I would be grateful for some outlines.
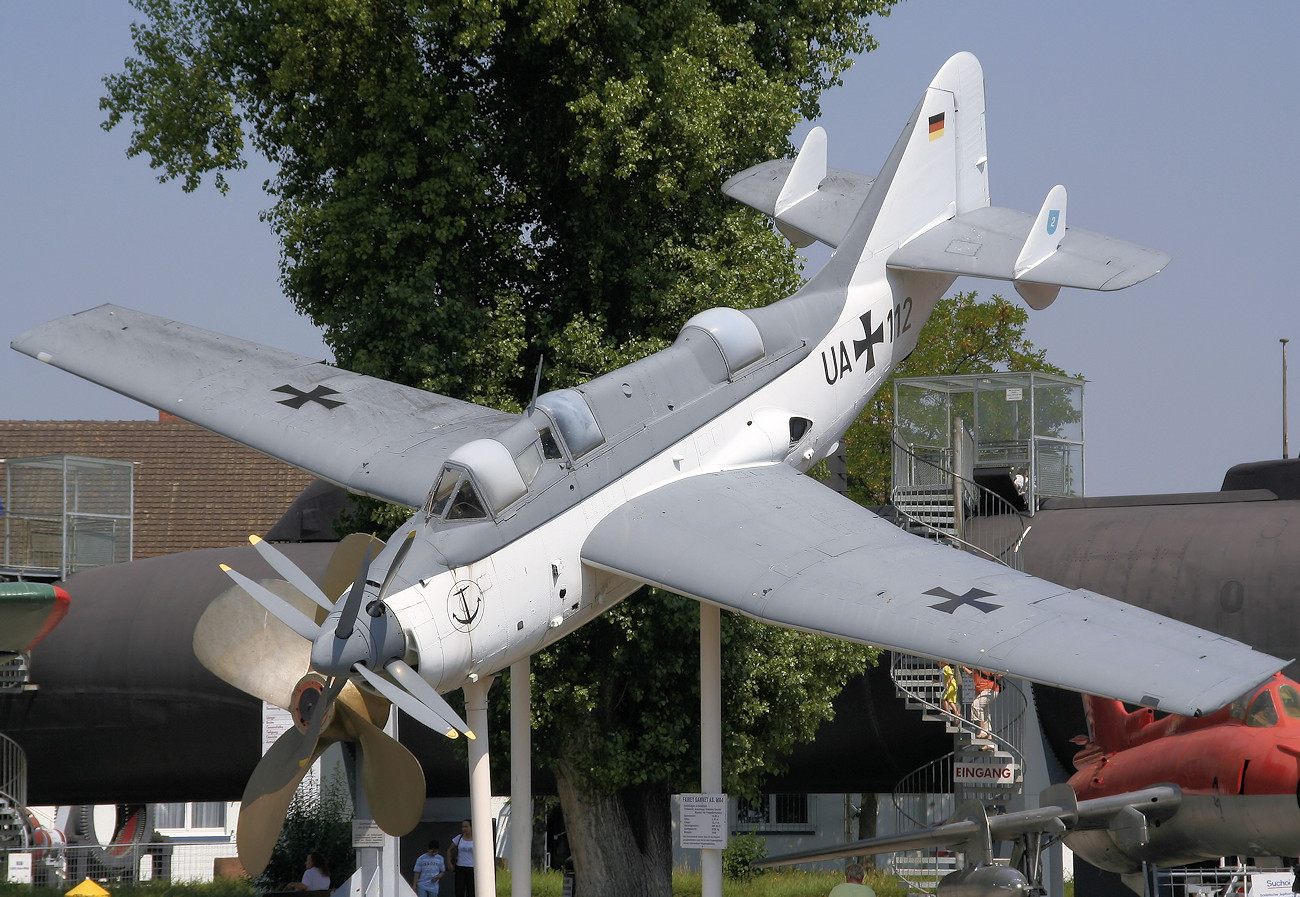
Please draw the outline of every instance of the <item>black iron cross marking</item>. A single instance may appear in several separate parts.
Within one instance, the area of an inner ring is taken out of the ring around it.
[[[318,384],[311,392],[305,392],[290,385],[286,384],[271,390],[284,393],[292,397],[278,402],[294,409],[300,409],[306,402],[315,402],[329,410],[345,404],[345,402],[328,398],[329,396],[338,394],[338,391]]]
[[[859,317],[864,329],[865,339],[854,339],[855,360],[860,359],[863,353],[867,353],[868,358],[865,370],[870,371],[875,367],[874,350],[875,344],[884,342],[884,324],[878,325],[873,333],[871,326],[871,312],[869,311]]]
[[[996,595],[976,588],[969,589],[964,595],[957,596],[940,586],[922,593],[947,599],[943,602],[928,607],[953,615],[960,606],[969,606],[986,614],[1003,606],[980,602],[980,599],[992,597]]]

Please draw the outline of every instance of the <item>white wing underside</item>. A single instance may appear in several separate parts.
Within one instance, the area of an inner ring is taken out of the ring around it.
[[[1071,590],[907,533],[784,464],[687,477],[633,499],[600,521],[581,552],[585,562],[782,626],[822,633],[906,652],[1010,673],[1038,682],[1185,714],[1207,712],[1227,704],[1280,668],[1283,662],[1237,642],[1085,590]]]

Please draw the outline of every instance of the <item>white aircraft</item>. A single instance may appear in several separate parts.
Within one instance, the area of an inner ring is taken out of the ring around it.
[[[368,563],[366,539],[349,541],[326,584],[314,584],[265,544],[260,548],[289,584],[263,585],[231,572],[241,587],[216,602],[195,633],[196,651],[211,670],[250,693],[295,710],[298,722],[266,755],[250,783],[241,817],[240,856],[255,875],[265,862],[304,764],[332,739],[362,743],[362,778],[376,820],[388,833],[403,833],[419,820],[418,763],[379,730],[391,702],[441,732],[469,731],[439,694],[477,681],[552,643],[648,582],[767,622],[952,661],[1188,715],[1221,707],[1284,665],[1239,643],[1082,590],[1072,591],[905,533],[802,474],[834,450],[841,435],[901,359],[909,354],[932,307],[959,274],[1010,280],[1033,308],[1044,308],[1063,286],[1105,290],[1125,288],[1159,272],[1168,255],[1066,225],[1065,190],[1054,187],[1037,216],[989,206],[982,70],[965,52],[942,66],[875,179],[826,168],[824,131],[813,130],[795,161],[766,162],[727,181],[727,193],[769,214],[794,242],[820,240],[836,249],[826,265],[795,295],[756,311],[715,308],[688,320],[673,346],[587,383],[541,395],[524,415],[509,414],[338,369],[303,357],[108,304],[57,320],[15,339],[13,348],[360,492],[416,511]]]

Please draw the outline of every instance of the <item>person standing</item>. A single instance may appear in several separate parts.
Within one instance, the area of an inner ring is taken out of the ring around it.
[[[856,862],[851,862],[846,865],[845,870],[846,881],[833,887],[829,893],[828,897],[876,897],[874,889],[862,883],[865,873],[863,866]]]
[[[475,863],[474,844],[471,821],[467,819],[461,822],[461,834],[453,838],[449,852],[449,857],[454,874],[455,897],[475,897],[474,869]]]
[[[959,693],[959,684],[957,675],[951,663],[943,662],[940,667],[942,688],[941,701],[943,709],[954,716],[960,716]]]
[[[971,718],[981,727],[977,737],[985,739],[991,738],[992,726],[990,716],[990,705],[1001,689],[1000,675],[995,672],[984,670],[974,670],[963,666],[963,670],[971,675],[975,686],[976,694],[971,706]]]
[[[417,897],[438,897],[439,891],[439,882],[445,874],[446,866],[444,859],[439,853],[440,843],[436,838],[428,842],[426,852],[420,855],[415,862],[412,883],[417,893]]]

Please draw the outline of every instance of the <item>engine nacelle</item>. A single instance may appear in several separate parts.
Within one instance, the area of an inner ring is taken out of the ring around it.
[[[937,886],[937,897],[1024,897],[1028,892],[1028,883],[1024,875],[1017,869],[1002,864],[982,864],[963,868],[944,877]]]

